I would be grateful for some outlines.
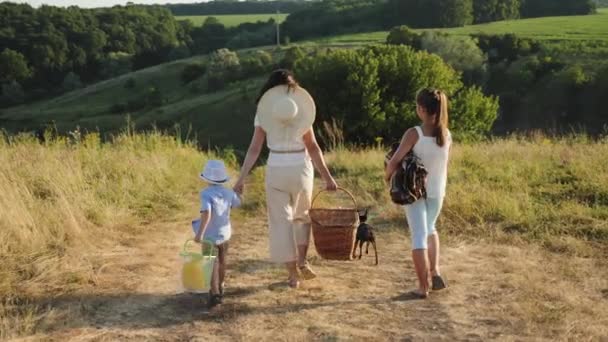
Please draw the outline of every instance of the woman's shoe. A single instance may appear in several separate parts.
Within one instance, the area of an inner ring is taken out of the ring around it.
[[[313,279],[317,277],[317,274],[313,271],[308,263],[304,264],[304,265],[299,267],[299,270],[301,275],[304,280],[309,280]]]

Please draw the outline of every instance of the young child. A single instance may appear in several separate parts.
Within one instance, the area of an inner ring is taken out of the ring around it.
[[[229,241],[232,232],[230,220],[230,216],[231,208],[240,206],[241,200],[239,196],[234,191],[223,186],[229,179],[223,162],[219,160],[209,160],[206,164],[203,171],[200,175],[201,179],[210,185],[200,192],[201,210],[200,208],[201,218],[193,222],[193,228],[195,232],[195,241],[200,243],[201,239],[212,242],[217,250],[217,258],[214,267],[208,304],[210,308],[214,307],[222,303],[224,292],[224,283],[226,268],[226,263]]]

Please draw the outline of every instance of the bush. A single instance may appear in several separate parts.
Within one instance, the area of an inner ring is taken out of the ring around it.
[[[503,61],[513,62],[520,57],[522,57],[540,53],[542,46],[540,42],[536,40],[528,38],[522,38],[512,34],[507,34],[503,35],[478,35],[474,37],[478,40],[478,45],[488,56],[490,63],[497,63]]]
[[[481,23],[505,20],[514,19],[518,19],[520,15],[520,0],[473,0],[474,14],[474,23]]]
[[[16,81],[13,81],[2,84],[1,90],[2,92],[0,98],[0,106],[8,106],[20,104],[25,100],[25,93],[21,85]]]
[[[450,123],[452,130],[458,134],[468,137],[477,137],[485,135],[491,130],[494,122],[496,121],[499,107],[498,97],[492,96],[485,96],[479,87],[466,88],[459,92],[452,100],[450,104]]]
[[[298,61],[305,57],[305,53],[303,49],[297,46],[295,46],[286,50],[284,55],[278,65],[282,68],[289,69],[293,69]]]
[[[16,51],[6,48],[0,53],[0,82],[12,82],[14,81],[21,82],[31,77],[32,73],[28,65],[26,57],[22,54]]]
[[[180,78],[183,84],[187,84],[199,78],[204,75],[207,70],[206,64],[201,63],[193,63],[185,66],[180,74]]]
[[[123,103],[119,103],[112,105],[110,108],[110,112],[116,114],[120,114],[126,112],[127,108],[127,105]]]
[[[101,67],[100,74],[102,78],[107,79],[119,76],[128,73],[132,70],[132,56],[126,53],[118,52],[117,53],[111,52],[106,57],[101,60]]]
[[[81,81],[79,76],[73,72],[69,72],[65,77],[62,84],[62,87],[65,92],[70,91],[78,89],[82,87],[83,85]]]
[[[386,43],[390,45],[407,45],[417,49],[421,49],[421,35],[412,30],[407,26],[403,25],[403,26],[394,27],[389,33],[387,37]]]
[[[242,73],[241,78],[246,78],[263,74],[269,71],[272,67],[272,57],[269,53],[264,51],[259,50],[250,56],[242,59],[241,66]]]
[[[136,86],[136,82],[135,78],[131,77],[125,82],[124,88],[125,87],[127,89],[134,89]]]
[[[486,77],[487,69],[486,61],[487,57],[479,47],[474,39],[467,36],[455,36],[449,35],[439,32],[430,32],[426,31],[420,38],[421,48],[431,53],[437,54],[447,63],[457,70],[463,73],[463,81],[467,84],[483,84]]]
[[[191,56],[191,52],[187,45],[181,45],[171,49],[167,57],[168,62],[169,61],[173,61],[187,58]]]
[[[303,85],[311,91],[318,105],[318,118],[321,123],[344,122],[345,141],[370,144],[375,142],[377,137],[382,137],[386,141],[397,140],[407,128],[419,123],[415,112],[415,95],[420,88],[431,86],[443,89],[451,97],[464,87],[456,72],[438,57],[424,52],[415,52],[411,47],[399,46],[376,46],[357,50],[341,50],[333,51],[314,57],[309,57],[297,64],[296,73]],[[470,98],[477,100],[480,104],[475,104],[474,111],[463,113],[464,107],[456,107],[455,117],[470,117],[472,112],[485,120],[483,124],[476,126],[470,124],[462,125],[461,129],[473,134],[486,133],[490,127],[486,123],[491,117],[491,110],[496,115],[497,107],[481,102],[483,96],[478,89],[467,92]],[[496,100],[489,98],[490,104]]]
[[[208,66],[208,83],[210,90],[218,90],[224,88],[229,83],[239,78],[240,68],[241,70],[240,59],[236,53],[227,49],[220,49],[211,54]]]

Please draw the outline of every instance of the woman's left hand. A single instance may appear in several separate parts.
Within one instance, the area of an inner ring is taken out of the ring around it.
[[[240,179],[239,179],[234,186],[233,189],[237,194],[242,195],[244,191],[244,180]]]

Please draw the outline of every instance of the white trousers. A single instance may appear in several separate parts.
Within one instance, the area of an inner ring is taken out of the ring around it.
[[[271,262],[282,263],[297,261],[297,246],[309,245],[311,230],[310,220],[308,212],[311,205],[314,177],[314,167],[309,159],[303,164],[295,166],[266,166],[266,192],[269,228],[269,245]]]

